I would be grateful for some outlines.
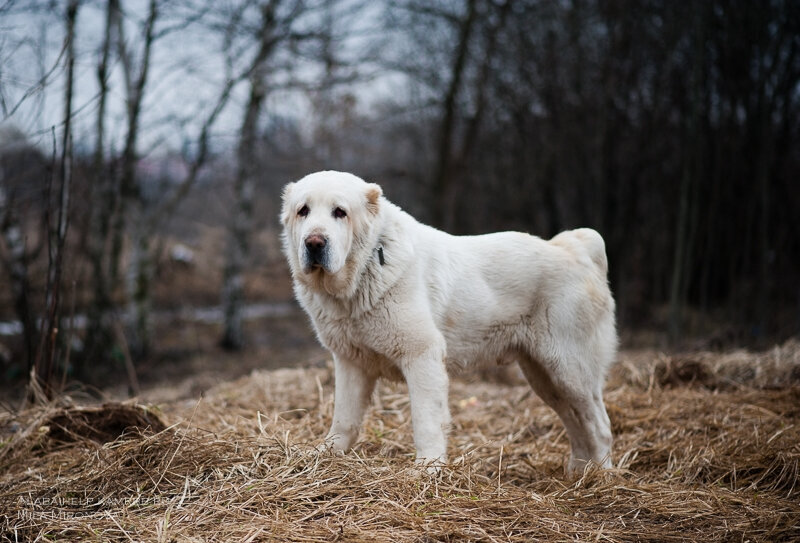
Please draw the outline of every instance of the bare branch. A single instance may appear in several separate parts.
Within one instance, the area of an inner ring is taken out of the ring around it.
[[[391,1],[389,4],[390,9],[396,9],[419,15],[428,16],[444,20],[451,24],[456,26],[460,24],[461,20],[458,14],[453,13],[431,5],[426,2],[421,3],[411,2],[403,2]]]
[[[24,102],[32,96],[42,91],[49,83],[50,78],[56,70],[61,64],[67,49],[67,42],[65,41],[56,59],[50,69],[33,85],[28,89],[13,107],[9,111],[7,108],[4,100],[3,103],[4,118],[7,119],[14,115],[15,113]]]

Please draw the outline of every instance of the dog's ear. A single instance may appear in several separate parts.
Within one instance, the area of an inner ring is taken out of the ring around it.
[[[366,206],[369,212],[373,214],[373,215],[377,215],[379,208],[379,202],[382,195],[382,190],[380,186],[376,184],[372,183],[367,184],[366,196],[367,202]]]
[[[281,221],[284,225],[287,224],[291,214],[290,213],[288,207],[288,202],[291,191],[294,184],[290,182],[283,187],[282,194],[282,208],[280,218]]]

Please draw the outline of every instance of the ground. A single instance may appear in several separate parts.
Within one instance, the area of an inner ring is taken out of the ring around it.
[[[88,406],[81,400],[0,415],[0,541],[531,541],[800,541],[800,343],[790,342],[763,352],[691,353],[670,355],[650,350],[622,352],[606,387],[606,399],[615,437],[613,470],[590,469],[578,479],[565,479],[562,468],[569,449],[561,422],[512,371],[489,370],[455,377],[451,385],[452,430],[449,451],[451,463],[436,477],[415,469],[407,390],[401,385],[381,384],[355,450],[343,457],[314,450],[331,421],[333,374],[321,351],[307,351],[306,368],[254,370],[235,380],[199,386],[145,387],[139,399]]]

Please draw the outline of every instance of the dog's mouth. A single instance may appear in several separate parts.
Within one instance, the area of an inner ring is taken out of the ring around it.
[[[323,273],[327,271],[327,257],[323,254],[315,254],[311,252],[306,252],[304,260],[304,272],[308,274]]]
[[[319,273],[325,273],[325,268],[322,264],[318,263],[305,263],[303,267],[303,272],[308,275],[313,275]]]

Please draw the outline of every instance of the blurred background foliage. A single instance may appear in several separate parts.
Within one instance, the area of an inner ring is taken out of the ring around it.
[[[800,3],[789,0],[688,2],[593,0],[227,0],[219,3],[194,0],[8,0],[0,6],[0,321],[0,362],[9,384],[35,370],[45,390],[59,374],[90,378],[107,367],[126,368],[132,384],[137,371],[180,343],[188,321],[209,324],[194,348],[239,350],[258,343],[244,323],[271,316],[258,327],[275,330],[293,316],[290,284],[279,246],[277,216],[282,185],[316,169],[342,169],[383,185],[385,195],[424,221],[459,235],[514,228],[547,238],[572,227],[591,226],[605,236],[623,340],[629,345],[764,345],[800,333]]]

